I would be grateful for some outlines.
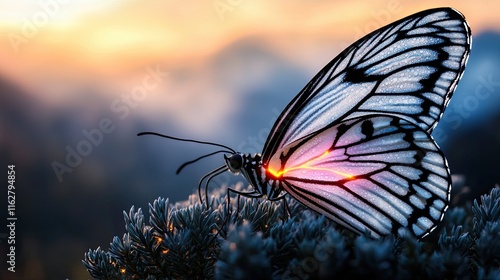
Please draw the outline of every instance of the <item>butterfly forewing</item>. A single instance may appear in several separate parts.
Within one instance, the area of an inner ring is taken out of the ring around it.
[[[284,147],[275,153],[269,163],[268,170],[283,183],[284,189],[297,200],[310,208],[359,233],[369,230],[377,237],[393,233],[400,233],[401,228],[407,228],[419,238],[430,232],[441,219],[449,200],[450,176],[445,158],[429,134],[420,127],[397,117],[371,115],[348,120]]]
[[[392,115],[405,120],[429,132],[433,129],[445,109],[463,71],[470,49],[470,31],[462,15],[452,8],[441,8],[421,12],[395,22],[371,33],[356,42],[335,58],[320,71],[292,101],[282,113],[276,122],[266,142],[263,152],[263,161],[265,165],[276,152],[291,143],[325,128],[349,119],[376,114]]]

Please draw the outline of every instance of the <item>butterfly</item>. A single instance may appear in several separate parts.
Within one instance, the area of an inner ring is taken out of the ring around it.
[[[450,201],[451,177],[446,158],[430,134],[441,117],[464,71],[471,47],[471,31],[463,15],[452,8],[437,8],[419,12],[399,20],[372,32],[355,42],[331,61],[295,96],[278,117],[265,143],[262,154],[242,154],[224,145],[167,136],[174,139],[214,145],[225,148],[187,163],[224,151],[225,165],[204,176],[200,182],[207,178],[207,187],[210,179],[226,171],[243,176],[254,189],[250,192],[233,192],[250,197],[264,197],[273,201],[282,199],[288,194],[310,209],[324,215],[343,227],[360,234],[368,232],[375,238],[391,234],[404,234],[407,230],[420,239],[431,232],[442,219]]]

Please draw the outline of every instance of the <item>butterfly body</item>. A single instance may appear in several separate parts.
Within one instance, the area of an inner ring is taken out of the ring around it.
[[[260,154],[243,154],[238,152],[224,157],[228,170],[235,175],[242,174],[243,177],[251,184],[255,191],[256,197],[264,197],[270,200],[275,200],[283,196],[282,190],[283,191],[282,183],[267,172],[263,165]]]

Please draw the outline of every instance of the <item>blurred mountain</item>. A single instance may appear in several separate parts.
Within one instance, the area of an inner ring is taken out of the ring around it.
[[[250,37],[238,41],[230,45],[221,51],[210,60],[208,68],[214,71],[216,84],[228,86],[233,94],[239,95],[239,104],[234,104],[240,108],[237,115],[226,123],[234,134],[232,146],[237,150],[244,153],[260,153],[267,137],[276,119],[285,107],[310,79],[308,73],[295,64],[281,57],[267,48],[262,39]]]
[[[473,190],[473,197],[488,190],[495,184],[500,183],[500,69],[500,53],[498,49],[500,42],[500,33],[486,32],[473,37],[471,53],[465,72],[443,117],[434,131],[433,136],[444,151],[448,159],[452,173],[465,175],[466,182]]]
[[[18,220],[16,231],[19,279],[63,279],[70,276],[85,280],[89,276],[80,263],[84,252],[90,247],[107,243],[110,236],[123,232],[121,211],[128,209],[133,205],[144,208],[158,196],[170,196],[174,201],[184,199],[194,190],[194,186],[178,191],[168,192],[169,187],[179,189],[179,184],[169,182],[169,177],[174,175],[175,167],[163,163],[169,160],[157,152],[161,145],[153,145],[157,140],[139,142],[136,135],[142,125],[140,120],[130,118],[130,128],[113,118],[103,104],[110,104],[109,100],[96,93],[86,92],[82,101],[56,110],[36,100],[34,96],[0,78],[0,162],[5,169],[8,164],[16,164],[16,213]],[[81,131],[95,131],[104,118],[110,119],[115,128],[112,133],[104,134],[98,145],[92,145],[90,153],[82,158],[74,168],[67,163],[69,150],[78,151],[79,144],[90,141]],[[55,161],[71,171],[62,173],[60,181],[54,168]],[[6,250],[2,241],[0,248],[2,255]],[[5,220],[6,211],[2,211],[0,215]],[[88,112],[93,110],[94,114],[89,118]],[[5,210],[5,200],[0,203]],[[171,174],[165,174],[169,168]]]
[[[493,115],[497,113],[500,102],[500,63],[500,53],[497,48],[500,43],[500,34],[493,32],[486,32],[473,37],[471,53],[463,76],[438,127],[447,135],[451,137],[455,133],[459,134],[461,130],[475,126],[487,115]],[[446,137],[442,137],[444,141],[446,141]]]

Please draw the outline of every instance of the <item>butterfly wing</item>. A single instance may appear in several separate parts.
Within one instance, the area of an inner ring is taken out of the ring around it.
[[[288,105],[277,120],[265,144],[262,155],[264,164],[280,149],[299,139],[328,126],[353,118],[375,114],[384,114],[396,116],[430,132],[441,116],[463,72],[470,49],[470,30],[462,14],[451,8],[439,8],[420,12],[402,19],[379,29],[365,36],[346,49],[323,68]]]
[[[386,116],[363,116],[346,121],[288,145],[279,150],[270,160],[268,170],[277,180],[281,181],[283,189],[306,206],[330,218],[340,224],[360,234],[368,229],[376,237],[398,232],[403,228],[407,228],[418,237],[422,237],[431,231],[441,219],[448,204],[451,181],[446,159],[429,134],[420,127],[398,117]]]

